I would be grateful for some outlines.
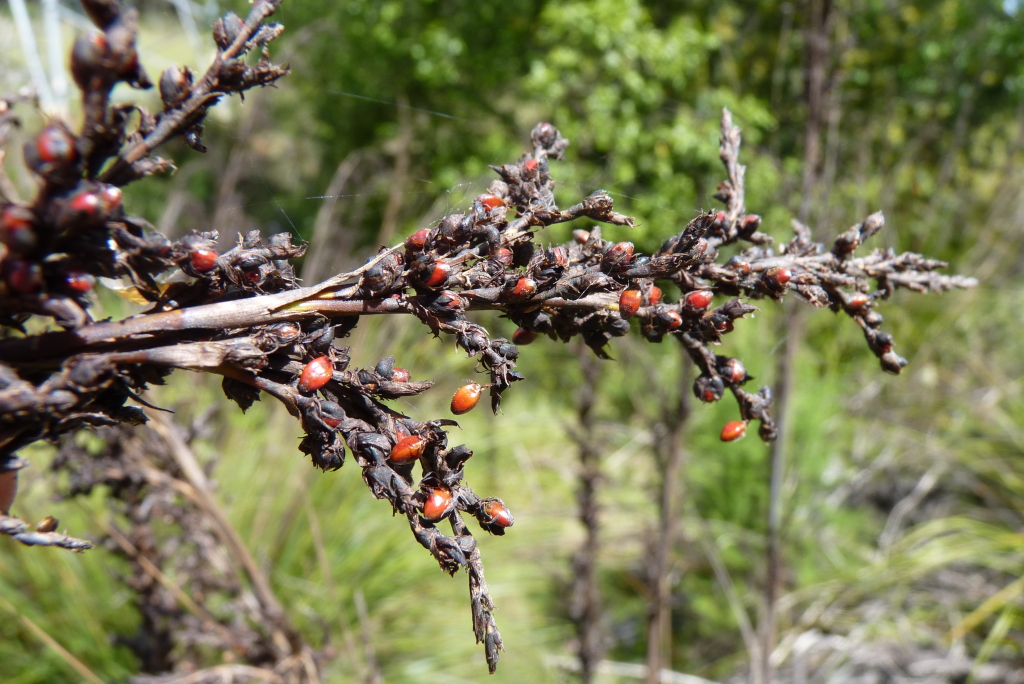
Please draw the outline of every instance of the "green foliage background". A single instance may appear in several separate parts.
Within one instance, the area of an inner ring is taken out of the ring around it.
[[[880,309],[911,365],[901,377],[884,376],[851,321],[812,311],[797,371],[790,469],[784,487],[786,586],[781,631],[815,628],[872,639],[940,646],[959,621],[1024,570],[1024,495],[1021,300],[1024,20],[998,2],[837,0],[829,74],[837,74],[819,181],[811,189],[809,224],[823,241],[880,208],[889,220],[877,244],[925,252],[982,281],[975,291],[925,298],[903,293]],[[129,188],[128,209],[157,221],[169,200],[186,198],[170,230],[207,229],[219,210],[246,229],[292,230],[308,240],[337,166],[356,154],[363,161],[337,206],[331,266],[340,270],[373,250],[394,196],[399,237],[467,204],[491,179],[487,165],[518,158],[534,122],[550,119],[573,143],[554,171],[565,203],[603,187],[642,225],[609,233],[649,250],[707,207],[722,175],[716,152],[720,110],[728,106],[743,130],[749,209],[765,216],[765,230],[784,240],[803,200],[806,56],[804,3],[777,0],[409,2],[287,0],[278,17],[288,29],[274,50],[293,66],[281,88],[225,105],[209,124],[207,157],[173,146],[179,174]],[[198,447],[214,463],[219,496],[293,617],[312,641],[333,648],[327,681],[355,681],[366,669],[353,596],[361,590],[370,608],[374,647],[387,682],[478,681],[485,667],[472,638],[464,578],[449,579],[363,486],[355,467],[321,476],[299,458],[296,428],[281,408],[264,401],[245,415],[223,405],[215,434]],[[467,481],[479,492],[504,498],[517,517],[509,536],[481,540],[507,651],[494,681],[544,681],[556,677],[545,659],[572,652],[565,597],[580,530],[574,519],[575,452],[568,435],[579,377],[576,349],[542,340],[522,351],[524,374],[497,418],[474,411],[452,438],[474,448]],[[754,440],[723,446],[716,433],[733,408],[698,405],[686,434],[685,514],[673,565],[673,669],[723,679],[746,663],[735,620],[697,540],[706,524],[752,616],[763,588],[767,493],[766,448]],[[615,362],[603,365],[598,413],[605,445],[601,577],[612,660],[643,662],[645,649],[645,548],[654,530],[656,403],[683,390],[676,348],[629,339],[613,343]],[[64,680],[70,673],[14,616],[27,615],[106,680],[124,681],[137,665],[111,634],[130,634],[137,621],[118,561],[103,549],[79,556],[0,541],[0,647],[0,679],[21,684]],[[445,416],[449,393],[474,373],[473,364],[407,321],[365,321],[352,340],[359,365],[391,353],[418,378],[435,378],[438,389],[400,406],[415,416]],[[102,492],[83,503],[52,502],[47,447],[39,446],[14,513],[31,520],[54,513],[72,533],[98,533],[105,510]],[[1023,663],[1020,591],[979,619],[962,643],[970,656]],[[724,345],[761,381],[771,382],[783,319],[770,303]],[[143,59],[152,72],[180,60],[201,68],[164,5],[143,6]],[[185,421],[209,405],[224,404],[217,382],[183,374],[149,399],[176,409]],[[896,503],[936,466],[939,480],[886,548],[877,542]],[[937,572],[949,569],[985,580],[956,594],[940,590]],[[221,182],[233,156],[242,160],[238,184],[225,199]],[[0,54],[12,82],[22,59],[11,47]],[[405,153],[409,171],[396,182],[396,159]],[[486,324],[510,336],[511,324],[495,318]],[[562,240],[573,226],[561,226],[548,239]],[[8,14],[0,13],[0,30],[11,36]],[[108,314],[122,312],[118,302],[104,300]]]

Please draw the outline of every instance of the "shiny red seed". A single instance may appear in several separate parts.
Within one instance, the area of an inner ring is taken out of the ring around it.
[[[341,424],[341,420],[324,414],[321,419],[328,427],[333,428],[337,428]]]
[[[333,378],[333,364],[330,358],[326,356],[321,356],[309,362],[303,370],[299,378],[297,387],[301,392],[306,393],[319,389],[328,383]]]
[[[719,224],[725,224],[728,217],[726,211],[718,211],[715,216],[715,222]]]
[[[761,216],[755,215],[748,215],[743,218],[743,225],[745,229],[750,230],[755,229],[761,224],[762,220]]]
[[[511,264],[514,258],[514,254],[510,249],[502,247],[498,249],[494,257],[498,262],[506,266]]]
[[[529,159],[524,162],[524,167],[527,172],[532,173],[538,168],[539,162],[535,159]]]
[[[703,311],[712,303],[713,297],[713,293],[708,290],[697,290],[687,294],[684,299],[685,306],[689,309],[695,311]]]
[[[608,248],[605,254],[606,258],[617,260],[628,259],[633,255],[634,249],[633,243],[629,242],[619,242]]]
[[[444,306],[450,309],[455,309],[463,307],[463,300],[458,294],[452,291],[445,290],[440,292],[440,296],[447,298],[448,302]]]
[[[411,379],[411,374],[409,370],[404,368],[394,367],[392,374],[392,380],[398,382],[407,382]]]
[[[74,195],[71,200],[70,206],[74,211],[79,212],[91,217],[98,216],[102,205],[100,197],[97,193],[89,191],[83,191]]]
[[[723,375],[732,382],[740,382],[746,378],[746,369],[740,360],[735,358],[730,358],[725,362]]]
[[[774,267],[766,270],[762,277],[765,284],[769,289],[776,291],[782,291],[786,285],[791,280],[792,274],[788,268],[780,267]]]
[[[446,488],[434,488],[428,494],[422,510],[422,516],[429,521],[435,522],[444,517],[448,510],[452,499],[452,494],[450,490]]]
[[[422,250],[425,245],[430,233],[430,229],[422,229],[415,232],[406,239],[404,244],[408,249],[417,251]]]
[[[747,426],[747,421],[731,421],[726,423],[720,434],[720,439],[725,442],[731,442],[742,438],[745,434]]]
[[[41,160],[48,163],[66,164],[74,161],[77,156],[73,138],[67,130],[60,126],[47,126],[38,135],[35,143],[37,152]]]
[[[37,264],[22,260],[12,260],[8,264],[7,282],[11,289],[22,294],[31,294],[37,292],[40,288],[42,284],[42,272],[41,267]]]
[[[526,298],[532,296],[536,291],[537,287],[535,281],[526,277],[521,277],[516,283],[515,287],[513,288],[512,295],[517,298]]]
[[[512,340],[513,343],[520,346],[529,345],[537,339],[538,335],[537,333],[523,328],[519,328],[513,333]]]
[[[111,185],[105,185],[100,192],[100,201],[105,211],[109,213],[121,207],[122,203],[122,191],[119,187]]]
[[[216,267],[219,254],[212,250],[201,249],[191,252],[190,258],[192,267],[196,272],[207,272]]]
[[[851,296],[847,303],[848,308],[854,311],[858,311],[864,309],[867,305],[869,301],[869,297],[862,293],[856,293]]]
[[[679,313],[672,310],[669,310],[664,314],[669,320],[666,328],[670,331],[678,329],[682,324],[682,318]]]
[[[638,289],[627,289],[620,294],[619,303],[619,309],[620,315],[624,318],[630,318],[636,314],[642,303],[642,292]]]
[[[430,275],[426,281],[425,285],[432,288],[441,286],[447,282],[451,269],[450,265],[443,261],[435,261]]]
[[[389,458],[393,463],[400,464],[408,463],[417,460],[423,453],[426,446],[426,441],[421,437],[417,435],[411,435],[401,439],[393,448]]]
[[[466,413],[473,409],[479,402],[483,390],[482,386],[476,383],[470,383],[463,386],[456,391],[451,402],[451,412],[456,415],[461,415]]]
[[[657,286],[652,285],[649,291],[648,296],[649,306],[656,306],[662,302],[663,293],[661,289]]]
[[[65,282],[70,289],[79,292],[87,292],[92,289],[95,281],[92,275],[80,270],[68,270],[65,275]]]
[[[572,234],[575,241],[580,244],[585,244],[589,240],[590,236],[590,232],[582,229],[575,229]]]
[[[15,251],[28,252],[37,245],[37,239],[34,229],[34,215],[28,208],[16,205],[8,205],[0,214],[0,241]]]
[[[502,527],[509,527],[513,525],[514,520],[508,508],[500,500],[492,500],[485,503],[483,507],[484,514],[490,519],[489,522]]]
[[[493,194],[486,193],[478,196],[476,200],[480,202],[489,211],[497,208],[506,206],[505,200]]]

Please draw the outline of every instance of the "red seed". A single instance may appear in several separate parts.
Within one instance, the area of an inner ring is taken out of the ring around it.
[[[341,420],[333,417],[326,414],[323,414],[321,418],[326,425],[331,428],[337,428],[341,424]]]
[[[719,224],[725,224],[728,217],[726,211],[718,211],[715,216],[715,222]]]
[[[122,191],[119,187],[111,185],[105,185],[100,192],[100,200],[103,208],[108,214],[121,207],[123,198]]]
[[[42,270],[38,264],[22,260],[14,260],[8,262],[7,282],[11,289],[22,294],[32,294],[38,291],[42,284]]]
[[[448,302],[444,306],[449,309],[457,309],[464,306],[463,299],[455,292],[447,290],[444,290],[439,293],[441,297],[447,298]]]
[[[513,288],[512,295],[517,298],[527,298],[533,295],[536,291],[537,287],[535,281],[526,277],[520,277],[516,283],[515,287]]]
[[[529,345],[537,339],[538,335],[537,333],[523,328],[519,328],[513,333],[512,340],[513,343],[519,346]]]
[[[69,203],[72,210],[82,213],[91,218],[99,215],[102,206],[100,197],[97,193],[90,191],[83,191],[74,195]]]
[[[605,253],[605,257],[610,260],[623,260],[628,259],[633,255],[634,249],[633,243],[629,242],[619,242],[609,247]]]
[[[475,199],[490,211],[500,207],[506,206],[505,200],[493,194],[486,193],[480,195]]]
[[[395,367],[392,373],[392,380],[398,382],[409,382],[411,375],[410,371],[407,369]]]
[[[678,329],[682,324],[682,318],[679,313],[678,313],[673,310],[668,310],[664,315],[670,319],[667,325],[667,329],[670,331]]]
[[[663,292],[658,286],[652,285],[649,291],[648,296],[649,306],[656,306],[662,302]]]
[[[94,282],[93,276],[81,270],[68,270],[65,275],[65,282],[69,288],[75,291],[84,293],[92,289]]]
[[[742,438],[745,434],[747,426],[747,421],[731,421],[726,423],[720,434],[720,439],[724,442],[731,442]]]
[[[482,385],[475,383],[470,383],[463,386],[456,391],[452,399],[450,408],[452,413],[456,415],[461,415],[466,413],[473,409],[479,402],[483,389]]]
[[[787,283],[791,281],[792,273],[788,268],[778,267],[774,267],[766,270],[762,277],[763,281],[768,288],[773,291],[780,292],[784,290]]]
[[[26,252],[31,250],[37,245],[37,239],[34,229],[34,215],[28,208],[16,205],[5,206],[0,216],[0,241],[15,251]]]
[[[509,527],[513,525],[514,520],[508,508],[500,500],[492,500],[486,502],[483,507],[483,512],[489,519],[490,524],[494,524],[503,527]]]
[[[580,244],[585,244],[589,240],[590,236],[590,232],[582,229],[575,229],[572,234],[575,241]]]
[[[77,157],[74,138],[68,131],[61,126],[54,125],[45,127],[36,138],[35,145],[40,160],[53,164],[67,164],[73,162]]]
[[[628,319],[635,315],[639,309],[642,303],[642,292],[638,289],[627,289],[620,294],[619,303],[619,311],[621,316]]]
[[[439,260],[434,262],[430,275],[425,284],[428,287],[439,287],[447,282],[451,269],[448,263]]]
[[[744,275],[749,274],[751,270],[750,263],[738,255],[736,255],[727,260],[724,266],[727,268],[735,270]]]
[[[417,435],[411,435],[400,440],[393,448],[390,455],[390,460],[396,464],[403,464],[412,462],[419,458],[424,452],[426,445],[426,441],[421,437]]]
[[[216,267],[219,254],[212,250],[201,249],[191,252],[190,258],[192,267],[196,272],[207,272]]]
[[[743,381],[746,377],[746,369],[740,360],[735,358],[729,358],[723,365],[723,375],[729,380],[735,383]]]
[[[848,308],[853,311],[859,311],[865,308],[869,301],[869,297],[862,293],[856,293],[851,296],[847,303]]]
[[[303,370],[299,378],[297,386],[301,392],[306,393],[319,389],[328,383],[333,378],[333,364],[331,360],[328,356],[321,356],[309,362]]]
[[[713,293],[708,290],[697,290],[689,293],[684,297],[684,305],[689,311],[700,312],[706,310],[713,300]]]
[[[510,265],[514,258],[514,254],[510,249],[502,247],[498,249],[494,257],[498,262],[506,266]]]
[[[452,495],[450,490],[446,488],[433,488],[428,495],[422,510],[422,516],[429,521],[435,522],[443,518],[448,511],[452,499]]]
[[[759,215],[748,215],[743,218],[742,224],[745,230],[757,230],[755,229],[761,225],[762,219]]]
[[[425,245],[430,233],[430,229],[422,229],[415,232],[406,239],[404,243],[407,249],[417,251],[422,250]]]
[[[539,162],[535,159],[529,159],[524,162],[524,168],[527,172],[532,173],[538,168]]]

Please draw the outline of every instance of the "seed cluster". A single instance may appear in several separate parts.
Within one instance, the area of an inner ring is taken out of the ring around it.
[[[432,387],[386,357],[372,368],[351,368],[349,349],[339,345],[364,315],[411,315],[477,360],[488,381],[467,383],[452,397],[451,412],[458,416],[474,409],[486,389],[495,413],[506,390],[524,377],[515,369],[520,347],[545,337],[566,342],[578,335],[602,359],[610,341],[635,327],[652,343],[675,338],[700,370],[692,390],[701,401],[718,402],[728,389],[736,399],[740,419],[726,424],[720,438],[733,442],[756,420],[763,440],[774,438],[769,387],[748,393],[743,387],[750,379],[741,361],[713,351],[755,307],[750,301],[790,294],[854,318],[885,370],[898,373],[904,364],[874,307],[901,287],[923,292],[970,286],[972,279],[935,275],[944,263],[881,249],[859,258],[854,251],[884,225],[879,213],[841,234],[831,249],[812,241],[808,227],[795,223],[795,238],[776,248],[744,203],[744,167],[737,162],[741,133],[724,112],[720,153],[728,175],[716,195],[726,208],[698,215],[651,255],[639,254],[631,242],[606,240],[598,224],[632,227],[634,219],[615,212],[611,196],[600,190],[564,210],[555,201],[551,165],[562,157],[569,143],[549,122],[532,129],[530,150],[514,163],[492,167],[498,177],[464,212],[450,214],[391,248],[383,248],[360,269],[302,288],[289,261],[305,253],[289,234],[240,236],[235,248],[218,254],[216,231],[197,232],[173,242],[122,207],[120,186],[171,166],[151,153],[161,143],[177,135],[201,152],[202,120],[222,95],[272,83],[287,72],[270,62],[266,46],[283,28],[264,22],[281,0],[256,0],[247,20],[228,13],[213,28],[219,52],[210,69],[199,80],[186,68],[170,67],[158,79],[165,111],[154,116],[139,106],[109,103],[110,88],[120,80],[142,88],[150,84],[134,50],[136,12],[113,0],[82,0],[101,32],[82,37],[75,45],[72,70],[84,96],[85,122],[77,135],[59,121],[49,124],[28,147],[25,160],[44,183],[32,203],[0,196],[0,322],[7,338],[0,341],[0,474],[13,468],[19,448],[39,439],[52,439],[81,427],[145,422],[140,392],[177,367],[219,374],[226,395],[245,411],[265,392],[281,401],[303,426],[300,449],[324,472],[341,468],[350,449],[372,494],[406,517],[414,536],[449,573],[468,570],[474,630],[493,672],[501,645],[476,543],[462,517],[471,515],[484,530],[501,536],[514,520],[501,500],[480,497],[463,484],[464,466],[474,453],[467,447],[447,445],[448,418],[420,421],[398,413],[384,402],[421,393]],[[150,305],[144,313],[123,321],[92,321],[86,295],[98,276],[120,279]],[[494,337],[469,316],[482,308],[499,311],[518,326],[512,341]],[[587,221],[564,245],[541,245],[536,234],[547,226],[579,219]],[[31,316],[49,317],[65,331],[28,334],[22,324]],[[258,48],[262,56],[251,66],[243,55]],[[438,530],[446,520],[453,534]]]

